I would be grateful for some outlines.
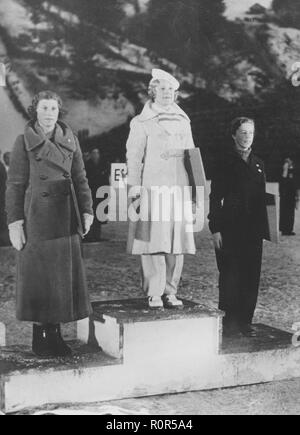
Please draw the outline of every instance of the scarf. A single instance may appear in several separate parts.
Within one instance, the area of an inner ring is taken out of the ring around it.
[[[252,147],[250,147],[250,148],[246,150],[239,148],[236,145],[236,151],[242,159],[243,160],[247,163],[249,160],[250,155],[252,151]]]
[[[152,110],[156,113],[157,113],[157,117],[158,121],[163,128],[171,135],[176,134],[176,129],[175,127],[177,122],[177,127],[178,127],[184,118],[183,114],[178,111],[174,105],[169,108],[169,110],[160,106],[153,102],[152,106]]]

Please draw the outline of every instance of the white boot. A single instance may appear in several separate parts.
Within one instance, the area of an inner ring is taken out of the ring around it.
[[[163,309],[164,307],[164,305],[161,297],[157,296],[153,296],[155,297],[149,297],[148,304],[150,309]]]
[[[164,297],[165,307],[168,308],[178,308],[183,307],[183,302],[177,299],[176,295],[165,295]]]

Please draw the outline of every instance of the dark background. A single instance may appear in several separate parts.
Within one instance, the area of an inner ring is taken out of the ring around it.
[[[214,155],[232,142],[228,129],[230,122],[234,116],[252,116],[257,122],[256,151],[266,162],[269,181],[277,181],[283,157],[290,155],[298,161],[300,153],[300,89],[291,84],[291,65],[300,59],[300,2],[296,0],[274,0],[270,11],[255,4],[248,13],[233,22],[225,18],[226,3],[221,0],[150,0],[146,9],[136,0],[50,0],[46,2],[38,0],[13,0],[24,7],[33,25],[31,29],[22,30],[13,35],[8,22],[0,24],[1,37],[7,49],[13,67],[24,82],[30,94],[46,88],[57,90],[70,108],[82,101],[94,102],[99,114],[99,131],[93,130],[87,121],[81,123],[71,116],[66,118],[78,132],[83,149],[96,145],[108,163],[118,159],[125,161],[125,148],[130,118],[143,107],[152,66],[163,68],[178,76],[182,84],[180,103],[191,117],[195,141],[201,148],[208,177],[210,176]],[[121,104],[129,103],[132,108],[131,112],[124,111],[122,120],[116,118],[101,128],[101,108],[98,103],[103,100],[108,101],[120,110]],[[78,18],[74,21],[61,12],[69,11]],[[19,109],[25,111],[21,101],[16,101]],[[123,103],[119,101],[121,95]]]

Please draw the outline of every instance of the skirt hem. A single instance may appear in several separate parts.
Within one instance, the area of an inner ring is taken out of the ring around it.
[[[93,314],[93,310],[92,309],[87,312],[83,314],[79,314],[75,316],[67,318],[44,318],[35,318],[31,316],[22,316],[17,314],[16,317],[18,321],[25,322],[37,323],[48,324],[64,324],[76,322],[85,319],[89,317]]]

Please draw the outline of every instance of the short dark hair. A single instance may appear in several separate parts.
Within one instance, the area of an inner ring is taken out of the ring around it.
[[[236,117],[231,123],[231,135],[233,135],[234,136],[239,128],[244,124],[249,123],[253,124],[255,128],[255,123],[254,119],[246,117]]]
[[[46,90],[48,91],[42,91],[35,95],[33,99],[31,104],[28,109],[28,113],[30,117],[31,120],[36,121],[37,119],[37,108],[40,101],[45,100],[56,100],[58,104],[59,110],[59,118],[61,118],[64,114],[63,107],[63,103],[61,97],[56,93],[52,91]]]

